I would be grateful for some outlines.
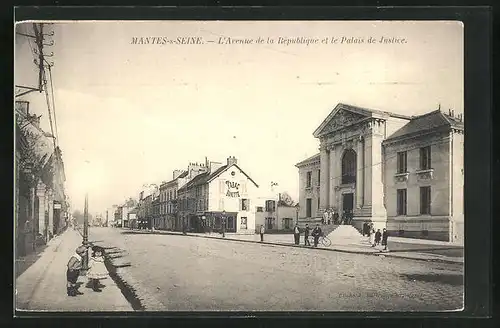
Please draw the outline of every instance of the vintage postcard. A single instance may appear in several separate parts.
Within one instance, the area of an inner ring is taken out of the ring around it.
[[[464,304],[464,25],[459,21],[21,21],[15,25],[15,304],[17,311],[44,312],[167,311],[461,311]]]

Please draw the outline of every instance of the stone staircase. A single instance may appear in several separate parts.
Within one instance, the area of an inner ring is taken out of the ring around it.
[[[326,236],[331,240],[333,245],[369,245],[369,238],[364,236],[354,227],[350,225],[339,225]]]

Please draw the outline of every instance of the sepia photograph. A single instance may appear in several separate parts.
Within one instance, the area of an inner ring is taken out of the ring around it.
[[[210,311],[455,312],[464,309],[464,24],[459,21],[356,20],[316,21],[233,21],[225,20],[69,21],[21,21],[15,23],[14,52],[15,181],[14,186],[14,305],[17,313],[56,312],[147,312]]]

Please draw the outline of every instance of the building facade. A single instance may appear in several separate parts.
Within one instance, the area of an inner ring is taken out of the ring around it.
[[[451,114],[447,115],[439,110],[424,115],[411,117],[342,104],[338,104],[313,134],[320,141],[320,153],[297,164],[299,171],[300,217],[320,217],[327,207],[353,217],[352,224],[360,230],[364,222],[372,222],[376,228],[387,228],[393,234],[454,241],[463,240],[463,209],[458,208],[463,202],[463,122]],[[416,203],[408,202],[409,191],[412,199],[421,199]],[[417,211],[416,207],[426,207]]]
[[[167,182],[163,183],[160,187],[164,194],[163,199],[163,214],[165,218],[165,229],[173,231],[179,231],[183,228],[179,217],[177,214],[177,197],[178,189],[187,183],[188,179],[188,171],[182,170],[173,170],[173,179]]]
[[[258,233],[262,225],[264,225],[266,232],[292,232],[294,227],[298,220],[298,207],[283,202],[280,198],[280,193],[269,197],[260,197],[257,202],[255,225],[255,232]]]
[[[463,200],[464,182],[463,160],[464,148],[464,131],[461,117],[456,118],[450,112],[448,116],[440,111],[436,111],[416,117],[404,127],[392,135],[383,142],[385,171],[384,177],[387,213],[387,229],[397,234],[404,236],[442,240],[446,240],[463,243],[464,233],[464,204]]]
[[[15,101],[15,116],[16,120],[15,131],[16,142],[15,161],[15,184],[16,255],[23,256],[32,251],[39,245],[47,242],[55,235],[63,231],[67,226],[67,219],[68,203],[64,188],[65,176],[61,150],[56,144],[52,135],[41,129],[40,124],[40,116],[30,113],[30,103],[26,101]]]
[[[233,157],[228,157],[225,166],[220,163],[211,162],[204,166],[206,171],[197,175],[178,190],[179,215],[187,230],[202,232],[224,230],[228,232],[253,234],[255,229],[255,205],[253,204],[258,186],[237,164],[237,159]]]

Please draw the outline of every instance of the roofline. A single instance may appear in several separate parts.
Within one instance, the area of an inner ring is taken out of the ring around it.
[[[451,132],[451,130],[456,129],[455,127],[444,124],[435,128],[434,128],[423,130],[419,130],[412,133],[406,134],[393,138],[388,138],[384,140],[383,140],[382,144],[385,145],[390,144],[407,139],[414,137],[418,137],[423,136],[434,133],[435,132]]]
[[[208,183],[212,181],[218,176],[222,174],[222,173],[226,171],[230,168],[234,166],[236,166],[251,182],[258,188],[259,188],[258,184],[247,174],[235,163],[230,164],[232,165],[226,165],[226,167],[218,173],[209,179],[207,182]]]
[[[247,174],[235,163],[234,163],[230,165],[226,165],[225,168],[216,174],[215,174],[206,181],[199,185],[207,184],[214,180],[215,178],[219,176],[230,168],[234,166],[236,166],[253,184],[258,188],[259,188],[258,184]],[[195,177],[195,178],[179,189],[179,191],[186,189],[186,190],[192,187],[198,186],[197,184],[187,185],[197,177],[201,175],[201,174]],[[206,173],[201,173],[204,174],[208,174]]]
[[[297,167],[312,163],[317,162],[315,161],[320,161],[320,153],[317,153],[317,154],[310,157],[294,165]]]
[[[371,116],[366,116],[366,118],[376,118],[378,117],[373,117],[373,114],[380,116],[385,117],[391,117],[409,120],[413,118],[410,116],[384,111],[373,109],[342,103],[338,103],[317,128],[313,131],[313,136],[317,138],[320,136],[319,133],[334,116],[342,109],[349,111],[356,112],[361,115],[367,114],[361,112],[367,112],[371,114]]]

